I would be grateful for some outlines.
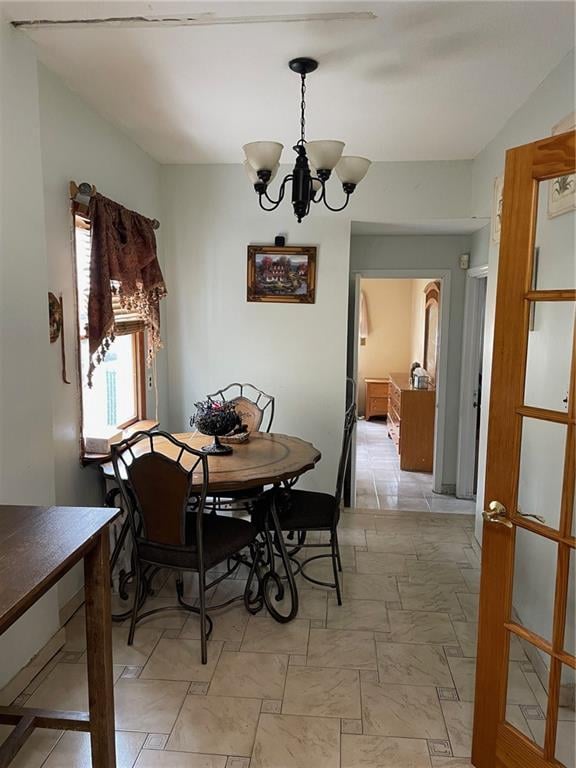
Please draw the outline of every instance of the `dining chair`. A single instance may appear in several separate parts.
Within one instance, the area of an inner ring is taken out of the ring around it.
[[[239,560],[236,556],[247,547],[251,550],[250,573],[246,588],[251,584],[259,558],[255,541],[258,531],[250,521],[235,518],[205,514],[206,498],[209,485],[208,456],[178,440],[170,434],[162,431],[140,431],[112,447],[112,459],[115,473],[129,517],[134,551],[135,590],[127,645],[132,645],[137,621],[161,610],[174,610],[174,606],[139,613],[143,588],[148,591],[150,574],[161,568],[177,572],[176,588],[179,607],[200,615],[202,664],[207,663],[207,641],[212,629],[212,622],[206,611],[206,591],[237,569]],[[183,600],[183,575],[186,571],[198,573],[199,609]],[[223,562],[227,563],[227,571],[207,584],[206,576],[208,571]],[[232,557],[235,564],[230,567]]]
[[[216,402],[232,402],[243,423],[249,432],[258,431],[269,433],[274,416],[275,404],[275,398],[249,383],[231,383],[226,387],[211,394],[207,395],[207,399]],[[213,512],[224,509],[231,510],[249,511],[253,500],[265,490],[262,486],[242,491],[231,491],[225,495],[211,496],[210,503]]]
[[[273,421],[275,404],[275,398],[249,383],[231,383],[226,387],[208,395],[207,399],[216,402],[232,402],[241,419],[242,423],[246,425],[248,431],[254,431],[269,432]]]
[[[273,489],[267,492],[255,503],[252,518],[259,531],[263,529],[264,515],[268,513],[270,505],[274,502],[281,530],[287,533],[289,540],[296,534],[298,544],[289,551],[292,561],[296,567],[295,574],[299,573],[310,582],[335,589],[338,603],[342,604],[341,588],[338,574],[342,571],[342,567],[337,530],[345,478],[349,459],[351,444],[356,418],[355,387],[347,385],[351,394],[347,392],[345,418],[335,493],[331,494],[297,489],[287,486]],[[331,558],[334,581],[328,582],[317,579],[306,573],[306,566],[310,563],[324,558]],[[329,552],[311,556],[299,561],[295,556],[304,545],[308,548],[330,548]],[[328,533],[329,542],[306,543],[306,534],[313,531]]]

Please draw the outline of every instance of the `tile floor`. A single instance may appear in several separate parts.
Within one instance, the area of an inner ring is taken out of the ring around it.
[[[417,511],[473,513],[475,508],[474,502],[436,494],[432,490],[432,474],[426,473],[408,472],[400,470],[398,453],[392,440],[388,438],[386,422],[382,420],[358,420],[356,431],[356,508]]]
[[[156,615],[138,627],[134,647],[126,647],[126,626],[113,627],[118,768],[468,768],[470,764],[479,551],[472,532],[473,516],[357,509],[342,513],[344,606],[338,607],[331,592],[299,580],[302,608],[298,619],[284,626],[263,615],[250,617],[239,604],[215,614],[215,637],[209,644],[209,664],[201,666],[197,619],[175,612]],[[67,626],[67,644],[16,699],[21,705],[74,709],[86,707],[85,648],[82,608]],[[512,652],[508,717],[518,728],[537,741],[543,738],[545,693],[519,642]],[[90,764],[88,735],[37,730],[14,762],[14,768],[87,768]],[[563,710],[559,728],[563,765],[573,766],[574,711]],[[241,578],[221,584],[211,598],[216,602],[244,588]],[[155,601],[168,601],[172,585],[168,579],[164,585]],[[329,566],[321,561],[314,565],[319,576]]]

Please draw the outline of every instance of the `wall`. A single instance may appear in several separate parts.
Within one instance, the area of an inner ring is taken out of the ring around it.
[[[73,383],[69,385],[62,382],[60,344],[51,345],[48,351],[53,390],[52,395],[53,439],[56,501],[61,504],[102,504],[102,485],[96,467],[82,468],[79,463],[79,438],[78,389],[76,379],[76,321],[74,311],[74,295],[73,255],[70,242],[71,219],[68,191],[69,180],[92,182],[101,193],[152,218],[160,218],[159,183],[159,165],[124,135],[99,116],[66,87],[58,77],[39,63],[38,74],[45,222],[48,269],[48,289],[63,297],[68,376]],[[76,593],[83,583],[82,567],[78,567],[59,583],[59,599],[62,606]],[[159,386],[161,395],[166,392],[166,353],[162,350],[158,357]],[[155,408],[153,392],[148,390],[148,413],[153,416]],[[162,261],[161,228],[158,232],[160,261]],[[165,321],[161,336],[166,342],[167,330]],[[166,413],[161,409],[161,421],[166,421]]]
[[[324,455],[316,470],[303,478],[302,485],[327,490],[334,488],[343,412],[347,345],[347,303],[351,217],[378,221],[388,215],[403,218],[412,216],[465,217],[469,200],[470,163],[376,163],[356,193],[351,208],[337,215],[318,207],[300,225],[296,222],[287,199],[275,213],[262,213],[241,166],[163,166],[162,187],[164,245],[168,254],[167,277],[173,289],[168,304],[169,346],[169,426],[176,430],[186,429],[197,398],[231,381],[248,380],[278,397],[274,430],[296,434],[315,443]],[[246,303],[246,248],[249,243],[271,243],[278,232],[287,235],[287,244],[318,245],[317,301],[312,306]],[[438,196],[438,187],[447,191]]]
[[[0,503],[51,505],[55,503],[75,505],[100,503],[102,498],[95,469],[81,469],[78,460],[77,388],[61,381],[59,344],[49,345],[47,295],[49,290],[64,296],[68,371],[73,380],[75,365],[75,323],[73,311],[71,233],[68,194],[68,180],[91,181],[105,194],[152,217],[160,217],[159,190],[159,166],[115,128],[100,118],[37,61],[32,41],[3,22],[0,26],[1,183],[2,187],[0,229],[1,262],[0,343]],[[59,627],[59,609],[82,585],[82,567],[70,573],[0,639],[0,688],[45,645]],[[167,393],[165,353],[159,354],[159,393]]]
[[[386,378],[393,372],[405,371],[409,369],[411,358],[412,328],[412,285],[414,281],[398,279],[366,279],[361,281],[361,289],[364,293],[367,307],[368,321],[368,334],[365,345],[360,345],[358,349],[358,406],[360,415],[365,413],[365,389],[363,382],[365,378]]]
[[[51,389],[47,384],[50,366],[47,319],[47,268],[44,226],[36,61],[31,42],[0,22],[0,168],[2,189],[0,227],[0,504],[52,505],[55,500]],[[0,687],[42,647],[58,629],[58,601],[54,588],[0,638]]]
[[[450,270],[451,275],[449,336],[448,341],[448,376],[446,384],[446,410],[444,452],[444,465],[441,484],[447,488],[455,485],[456,469],[461,349],[462,343],[462,325],[464,305],[465,271],[460,269],[458,261],[460,255],[470,251],[470,237],[465,235],[435,236],[414,236],[361,235],[352,237],[350,266],[352,282],[355,278],[355,273],[367,270],[392,270],[396,269],[417,271],[427,269]]]
[[[573,51],[546,79],[474,161],[472,181],[473,214],[480,216],[490,215],[494,177],[503,174],[506,149],[550,135],[552,127],[574,109],[574,55]],[[529,338],[529,374],[527,399],[556,409],[566,390],[566,376],[571,318],[565,317],[568,307],[547,307],[537,308],[535,327]],[[525,533],[518,540],[514,603],[522,622],[550,640],[550,609],[554,588],[555,554],[550,544]],[[558,439],[557,428],[541,425],[537,428],[525,427],[520,495],[520,508],[553,518],[557,508],[559,473],[563,460],[563,440]],[[539,220],[536,240],[540,248],[540,269],[539,287],[574,287],[574,213],[569,213],[549,221],[545,213]],[[483,403],[489,403],[498,256],[498,246],[491,241],[489,230],[485,229],[474,238],[473,264],[489,263],[487,291],[483,389]],[[488,420],[486,407],[482,415],[480,446],[477,527],[477,538],[481,536],[481,511],[483,507]],[[574,626],[573,612],[568,618],[568,626]]]

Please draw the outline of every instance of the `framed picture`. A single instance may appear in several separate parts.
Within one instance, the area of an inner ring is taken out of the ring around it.
[[[492,210],[492,239],[495,244],[500,242],[502,215],[503,191],[503,175],[494,179],[493,205]]]
[[[576,209],[576,173],[551,179],[548,183],[549,184],[548,205],[548,217],[552,218]],[[576,127],[576,113],[571,113],[552,128],[552,135],[556,135],[562,133],[572,130]]]
[[[252,302],[304,303],[315,303],[316,266],[316,246],[261,246],[249,245],[248,250],[247,279],[247,301]]]

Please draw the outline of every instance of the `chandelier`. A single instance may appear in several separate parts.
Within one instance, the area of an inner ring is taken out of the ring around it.
[[[305,141],[305,110],[306,76],[317,69],[319,63],[312,58],[301,57],[289,61],[289,68],[301,76],[300,138],[293,148],[297,155],[293,170],[281,182],[277,199],[270,197],[268,189],[278,171],[283,144],[272,141],[259,141],[246,144],[243,148],[246,156],[244,166],[258,196],[260,207],[266,211],[273,211],[282,203],[289,181],[292,188],[292,203],[295,215],[299,223],[308,214],[312,203],[323,203],[330,211],[337,212],[344,209],[356,187],[366,174],[371,162],[364,157],[342,156],[344,142],[332,140]],[[346,199],[340,207],[332,207],[327,201],[326,184],[334,169],[342,185]]]

